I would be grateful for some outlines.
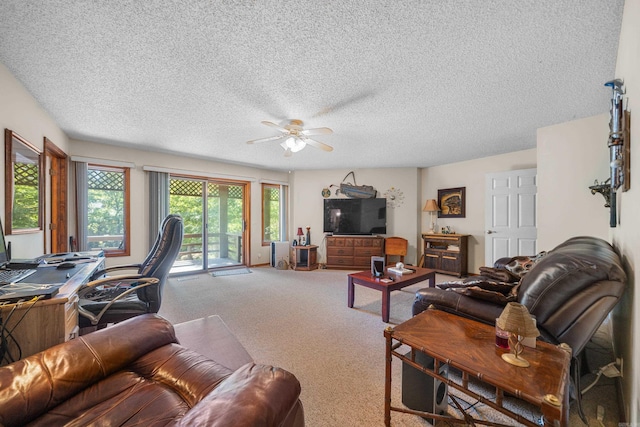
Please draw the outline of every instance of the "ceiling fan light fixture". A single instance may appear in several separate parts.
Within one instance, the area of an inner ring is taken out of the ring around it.
[[[288,149],[292,152],[295,153],[301,150],[306,147],[306,142],[303,140],[299,138],[295,137],[289,137],[281,144],[283,148]]]
[[[330,128],[324,127],[308,129],[303,128],[303,122],[297,119],[293,119],[287,124],[283,126],[277,124],[269,121],[263,121],[260,123],[276,129],[282,134],[274,136],[247,141],[248,144],[254,144],[277,140],[281,140],[280,145],[285,151],[285,156],[288,157],[295,153],[300,151],[308,145],[329,152],[333,150],[331,146],[311,138],[308,136],[317,135],[326,135],[334,133]]]

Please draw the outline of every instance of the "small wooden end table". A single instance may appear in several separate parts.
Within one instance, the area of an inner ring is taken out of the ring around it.
[[[296,246],[291,246],[290,257],[290,264],[292,269],[298,271],[298,270],[307,271],[318,269],[318,258],[317,253],[318,245],[298,245]]]
[[[396,356],[405,363],[448,385],[527,426],[536,427],[536,423],[513,412],[503,406],[503,396],[507,393],[532,404],[540,408],[545,426],[567,426],[569,418],[569,396],[571,349],[566,345],[561,344],[557,346],[538,341],[535,349],[526,346],[521,356],[531,363],[527,368],[516,367],[502,360],[501,354],[508,351],[495,346],[495,327],[436,309],[428,309],[394,328],[389,327],[383,332],[386,340],[385,405],[385,425],[390,427],[390,412],[395,411],[417,415],[438,420],[461,420],[447,415],[434,414],[391,405],[391,378],[392,356]],[[495,396],[487,398],[469,389],[468,381],[471,376],[495,388]],[[462,371],[461,380],[455,381],[439,374],[439,366],[444,363]],[[433,368],[425,368],[415,362],[415,352],[421,352],[434,359]],[[402,345],[412,348],[408,356],[396,350]],[[481,425],[501,426],[505,425],[482,420]]]
[[[412,267],[406,267],[415,271],[410,274],[397,275],[393,273],[389,274],[388,270],[385,269],[385,273],[383,277],[374,277],[370,271],[364,271],[348,274],[348,307],[353,309],[354,303],[355,284],[378,290],[382,292],[382,319],[385,323],[389,323],[390,307],[390,295],[391,291],[399,290],[405,287],[427,280],[429,281],[428,287],[435,287],[435,270],[410,266]],[[388,283],[381,279],[392,280]]]

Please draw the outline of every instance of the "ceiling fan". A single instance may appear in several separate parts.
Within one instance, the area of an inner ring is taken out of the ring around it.
[[[330,134],[334,132],[329,128],[325,127],[309,129],[304,129],[302,120],[295,119],[291,119],[288,124],[281,126],[269,121],[261,121],[262,124],[275,128],[283,134],[270,137],[247,141],[248,144],[252,144],[285,139],[280,144],[285,151],[285,156],[288,157],[304,148],[307,144],[328,152],[333,151],[332,147],[322,142],[309,138],[309,136],[316,135]]]

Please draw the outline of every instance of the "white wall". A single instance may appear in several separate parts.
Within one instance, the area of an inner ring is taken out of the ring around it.
[[[609,176],[607,143],[609,114],[596,116],[538,129],[537,137],[538,189],[538,247],[542,250],[549,250],[570,237],[585,235],[609,239],[609,209],[604,207],[605,199],[599,194],[593,195],[588,187],[594,184],[594,180],[603,181]],[[602,90],[607,90],[603,85]]]
[[[82,141],[70,140],[70,153],[76,156],[84,156],[92,158],[130,162],[135,163],[136,167],[131,172],[131,228],[132,232],[131,241],[131,257],[108,258],[108,265],[137,262],[146,256],[148,249],[148,181],[146,172],[142,170],[142,166],[152,166],[193,172],[193,175],[203,174],[219,176],[223,178],[231,176],[251,182],[250,189],[251,237],[250,246],[251,256],[250,265],[263,264],[269,263],[269,247],[261,245],[261,191],[260,180],[287,182],[289,178],[288,173],[272,171],[205,160],[199,158],[185,157],[169,154],[122,148]],[[71,209],[75,209],[74,202],[70,199]],[[74,230],[74,226],[69,229]]]
[[[638,313],[640,297],[635,289],[639,274],[636,268],[640,263],[640,192],[640,127],[637,113],[640,109],[640,7],[640,0],[626,0],[621,31],[615,75],[610,77],[624,79],[628,109],[631,113],[631,176],[630,189],[626,192],[618,191],[618,225],[614,228],[609,228],[609,210],[603,207],[603,198],[599,195],[591,195],[587,188],[596,179],[602,181],[609,176],[608,123],[610,115],[606,114],[539,129],[538,133],[539,219],[539,240],[550,247],[572,235],[587,234],[602,237],[611,242],[619,252],[629,278],[627,291],[611,315],[615,355],[623,358],[622,399],[625,405],[624,416],[629,425],[637,425],[640,421],[640,341],[637,337],[640,330],[640,317]]]
[[[0,102],[0,126],[2,130],[2,137],[4,141],[4,130],[8,128],[17,133],[42,151],[45,136],[60,148],[66,151],[68,147],[68,138],[49,115],[23,86],[1,62],[0,65],[0,94],[2,94],[2,102]],[[44,243],[45,239],[43,231],[37,233],[7,236],[7,241],[12,243],[12,257],[17,258],[25,258],[45,252]],[[0,210],[3,214],[2,221],[4,226],[5,199],[4,172],[0,177],[0,187],[2,194],[0,198]],[[51,207],[46,205],[46,216],[48,219]],[[4,171],[4,150],[2,150],[2,170]],[[43,223],[48,224],[46,219]]]
[[[449,226],[457,233],[470,235],[468,246],[469,251],[468,268],[469,273],[478,273],[480,267],[485,265],[484,247],[485,243],[485,177],[487,173],[493,173],[514,170],[536,168],[536,149],[531,149],[468,161],[432,167],[423,169],[421,174],[422,188],[420,207],[424,206],[427,199],[437,199],[438,189],[466,187],[466,213],[465,218],[436,218],[438,228]],[[421,212],[421,233],[426,233],[429,229],[430,214]]]
[[[636,266],[640,265],[640,181],[640,110],[640,0],[626,0],[624,10],[615,77],[624,80],[628,102],[628,108],[631,112],[631,182],[629,191],[619,194],[619,226],[610,230],[612,243],[621,253],[629,277],[628,292],[614,312],[614,320],[613,324],[618,354],[624,357],[623,388],[625,396],[626,412],[631,425],[638,425],[640,421],[640,341],[639,337],[640,331],[640,296],[635,288],[640,274]]]
[[[387,208],[387,236],[397,236],[406,238],[409,242],[409,250],[404,262],[414,264],[419,260],[420,253],[419,215],[420,211],[419,188],[419,172],[417,168],[391,168],[387,169],[360,169],[354,170],[357,185],[372,185],[378,192],[377,197],[382,197],[386,191],[393,187],[403,192],[404,196],[404,203],[395,209]],[[311,243],[319,245],[320,263],[326,263],[326,254],[323,231],[323,199],[322,192],[323,188],[330,188],[334,199],[336,187],[329,187],[333,185],[338,186],[350,170],[313,170],[311,171],[297,171],[292,173],[291,181],[292,185],[291,215],[291,235],[300,227],[311,226]],[[353,179],[350,175],[346,181],[353,183]]]

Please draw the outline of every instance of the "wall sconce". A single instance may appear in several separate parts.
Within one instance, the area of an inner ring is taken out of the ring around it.
[[[610,178],[599,184],[596,179],[593,185],[589,187],[592,194],[600,193],[604,197],[605,201],[604,207],[609,208],[611,199],[611,191]]]
[[[619,78],[605,83],[605,86],[612,88],[612,94],[609,125],[610,129],[608,144],[610,152],[609,160],[610,164],[610,177],[602,183],[595,182],[595,184],[589,187],[592,194],[601,193],[605,199],[605,207],[610,207],[610,227],[616,227],[617,219],[617,190],[621,188],[623,192],[628,190],[630,185],[630,167],[629,163],[630,155],[630,137],[629,133],[630,125],[630,113],[623,108],[624,83]]]

